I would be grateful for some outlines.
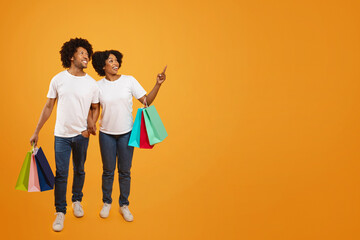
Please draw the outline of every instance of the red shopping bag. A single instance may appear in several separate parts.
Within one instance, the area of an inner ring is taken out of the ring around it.
[[[140,135],[140,148],[147,149],[151,149],[155,146],[154,145],[150,145],[145,123],[143,111],[141,117]]]

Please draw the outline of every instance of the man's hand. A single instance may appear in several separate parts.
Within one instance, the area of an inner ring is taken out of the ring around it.
[[[34,133],[30,139],[30,144],[35,146],[36,147],[37,146],[38,138],[38,134]]]
[[[81,135],[86,138],[89,138],[90,135],[88,130],[83,130],[85,131],[81,132]]]

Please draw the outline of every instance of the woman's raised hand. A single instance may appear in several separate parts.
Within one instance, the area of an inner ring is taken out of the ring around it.
[[[157,77],[157,84],[161,84],[160,85],[165,81],[166,77],[165,72],[167,68],[167,67],[166,65],[162,73],[158,74]]]

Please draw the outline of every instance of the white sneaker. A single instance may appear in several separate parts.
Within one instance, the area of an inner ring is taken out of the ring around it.
[[[64,222],[65,216],[63,212],[56,212],[55,215],[57,215],[52,227],[55,232],[59,232],[62,231],[62,230],[64,226]]]
[[[84,212],[81,204],[79,201],[74,202],[72,203],[73,211],[74,216],[79,218],[84,216]]]
[[[120,206],[120,211],[123,217],[126,221],[131,222],[133,221],[133,216],[128,208],[128,207],[129,206],[125,205],[121,207]]]
[[[102,210],[100,212],[100,217],[105,218],[107,218],[109,216],[109,212],[111,208],[111,204],[105,203],[104,204]]]

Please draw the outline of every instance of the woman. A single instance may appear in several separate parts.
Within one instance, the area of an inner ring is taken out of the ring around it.
[[[128,208],[129,203],[128,199],[130,192],[130,179],[131,181],[130,171],[132,163],[133,151],[133,147],[128,145],[133,123],[132,110],[132,98],[134,97],[142,103],[146,102],[149,106],[153,102],[162,84],[166,78],[165,72],[166,66],[163,72],[157,75],[156,84],[150,93],[146,96],[146,92],[135,78],[131,76],[118,74],[118,71],[121,66],[123,56],[119,51],[113,50],[98,52],[94,52],[92,64],[98,75],[106,77],[97,82],[100,90],[99,98],[102,111],[100,121],[100,127],[99,140],[103,166],[102,182],[103,200],[104,203],[99,215],[103,218],[108,217],[111,206],[112,200],[111,196],[116,164],[116,158],[118,158],[118,166],[120,193],[119,201],[120,211],[126,221],[133,221],[133,217]]]

